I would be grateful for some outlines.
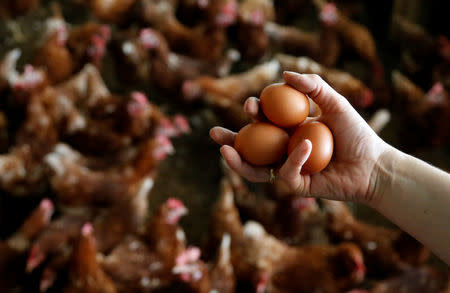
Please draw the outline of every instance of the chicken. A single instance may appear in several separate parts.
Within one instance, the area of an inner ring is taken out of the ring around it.
[[[360,247],[364,254],[364,258],[368,269],[368,273],[372,275],[384,275],[390,272],[405,269],[410,266],[414,266],[422,264],[426,262],[430,252],[420,243],[404,232],[398,230],[375,226],[356,220],[351,213],[345,203],[335,201],[323,200],[323,203],[328,214],[328,228],[333,239],[340,241],[351,241],[355,243]]]
[[[351,20],[341,13],[333,3],[327,3],[322,0],[315,0],[314,2],[320,11],[320,19],[323,25],[327,26],[336,31],[345,44],[353,49],[356,53],[360,55],[362,59],[372,66],[372,69],[375,79],[382,79],[383,75],[383,66],[378,57],[374,39],[369,31],[366,27]]]
[[[75,66],[76,71],[82,69],[85,64],[90,63],[94,65],[98,68],[101,68],[102,60],[106,52],[106,47],[111,37],[110,27],[109,26],[91,22],[87,22],[81,26],[71,29],[68,36],[67,42],[67,46],[71,53]]]
[[[98,155],[102,153],[112,152],[113,153],[121,150],[135,142],[144,140],[161,127],[160,122],[167,120],[171,123],[167,127],[173,127],[172,123],[159,111],[157,107],[151,104],[143,93],[137,92],[133,92],[127,98],[123,98],[113,95],[108,97],[91,108],[91,116],[81,116],[78,110],[73,111],[71,115],[76,114],[73,123],[68,125],[66,135],[67,141],[85,153]]]
[[[340,54],[340,42],[337,33],[325,26],[323,26],[319,32],[310,32],[291,26],[283,26],[273,22],[270,22],[265,25],[265,30],[273,46],[283,52],[296,55],[305,55],[310,57],[322,64],[326,66],[333,66],[335,65]]]
[[[231,261],[231,251],[230,253],[231,245],[231,238],[229,234],[224,234],[220,243],[218,254],[215,261],[210,270],[211,288],[219,293],[231,293],[235,292],[236,283],[236,279],[234,274],[234,270]]]
[[[143,180],[141,185],[136,193],[130,198],[124,199],[102,213],[99,213],[93,221],[94,233],[98,251],[103,253],[107,253],[115,247],[124,239],[127,234],[135,234],[142,231],[146,219],[148,208],[148,196],[153,186],[153,179],[149,178]]]
[[[82,213],[66,213],[57,219],[52,221],[44,231],[37,237],[32,246],[29,253],[26,264],[26,272],[30,273],[33,271],[47,260],[51,258],[51,267],[60,269],[62,267],[67,264],[71,254],[73,244],[79,236],[80,230],[85,222],[92,220],[92,211],[84,209]]]
[[[27,103],[32,95],[41,91],[47,86],[48,80],[46,73],[44,71],[35,68],[29,64],[24,67],[24,72],[22,73],[18,72],[16,68],[19,59],[22,53],[20,49],[13,49],[6,54],[0,64],[0,94],[8,89],[13,97],[15,103],[22,105]]]
[[[209,271],[207,266],[204,262],[200,260],[200,256],[201,252],[198,247],[189,247],[184,251],[178,255],[175,261],[175,265],[171,271],[180,278],[186,284],[188,289],[182,291],[205,293],[212,292],[211,283]]]
[[[288,246],[265,232],[264,228],[260,224],[250,221],[243,227],[233,200],[233,194],[230,184],[227,180],[222,180],[222,193],[213,211],[212,224],[212,235],[215,239],[221,233],[228,233],[231,237],[231,258],[236,275],[239,280],[246,280],[252,283],[258,292],[309,292],[320,289],[324,292],[340,292],[353,286],[363,280],[365,270],[361,252],[355,245],[347,243],[338,246],[316,245],[297,247]]]
[[[213,292],[224,293],[231,293],[235,292],[236,281],[235,279],[234,272],[230,257],[230,244],[231,242],[229,234],[224,234],[219,247],[219,251],[216,259],[213,263],[207,264],[200,260],[200,256],[201,252],[199,248],[195,247],[189,247],[176,258],[176,264],[172,270],[173,273],[179,277],[180,281],[184,283],[187,291],[203,293]]]
[[[238,209],[236,207],[234,201],[234,194],[232,186],[229,180],[225,178],[223,178],[220,183],[220,196],[213,208],[211,218],[211,224],[210,235],[213,241],[220,241],[225,234],[229,234],[232,240],[231,247],[231,251],[239,239],[242,238],[243,233],[243,229]]]
[[[225,171],[233,189],[235,202],[243,219],[257,221],[272,235],[290,245],[298,245],[308,243],[327,243],[327,237],[325,231],[325,218],[319,209],[316,200],[312,198],[300,198],[293,196],[292,192],[284,190],[282,186],[278,185],[270,186],[265,194],[256,194],[250,191],[238,174],[225,167]]]
[[[23,268],[26,258],[26,254],[30,247],[32,242],[47,226],[54,211],[53,203],[48,199],[43,199],[38,206],[28,217],[17,231],[8,238],[0,242],[0,288],[6,290],[17,286],[19,276],[22,276]]]
[[[448,95],[442,85],[442,84],[437,83],[432,90],[428,93],[426,93],[421,89],[417,86],[405,76],[396,70],[392,74],[392,81],[394,90],[400,100],[406,102],[408,110],[411,115],[415,115],[419,116],[423,115],[431,109],[435,107],[448,107]]]
[[[129,235],[124,238],[119,245],[114,248],[111,253],[101,260],[103,269],[114,282],[119,292],[151,292],[168,286],[173,280],[173,276],[170,270],[164,265],[163,261],[155,252],[151,250],[145,242],[137,236]]]
[[[25,121],[20,125],[15,138],[16,144],[9,153],[1,156],[3,172],[0,181],[2,188],[18,195],[38,193],[45,188],[48,183],[43,159],[54,147],[60,138],[75,130],[86,127],[86,119],[76,107],[87,107],[101,98],[105,97],[107,93],[106,87],[96,78],[95,71],[90,70],[92,67],[88,67],[72,80],[57,87],[48,87],[28,97],[28,101],[18,101],[20,105],[25,102]],[[97,85],[86,92],[86,85]]]
[[[58,83],[67,79],[68,79],[75,69],[74,61],[67,45],[68,36],[69,34],[66,23],[62,16],[58,14],[50,18],[46,22],[46,32],[43,37],[46,38],[41,46],[37,50],[34,57],[33,65],[44,68],[48,76],[49,81],[53,84]]]
[[[16,135],[16,146],[20,148],[20,146],[29,147],[33,159],[39,160],[50,151],[57,142],[59,138],[59,135],[57,127],[50,112],[47,108],[46,100],[47,96],[47,91],[43,91],[43,92],[32,96],[26,107],[26,115],[25,120],[19,129]]]
[[[242,104],[246,98],[252,95],[259,95],[260,91],[266,86],[276,81],[280,78],[280,66],[276,59],[256,66],[245,72],[228,76],[221,78],[214,78],[210,76],[201,76],[193,80],[188,80],[183,83],[182,90],[184,98],[189,101],[197,99],[201,99],[209,105],[228,123],[238,128],[242,127],[250,122],[248,115],[243,111]]]
[[[164,264],[169,267],[173,267],[175,263],[175,258],[185,249],[184,234],[178,224],[181,217],[185,215],[188,211],[187,209],[181,201],[175,198],[169,198],[164,205],[160,206],[153,216],[151,218],[147,227],[147,232],[146,236],[150,248],[162,258]]]
[[[126,81],[132,82],[147,81],[150,79],[151,62],[152,58],[165,58],[168,54],[169,49],[165,39],[161,34],[151,29],[146,28],[141,30],[139,33],[133,31],[127,32],[119,32],[112,38],[112,51],[114,55],[114,59],[118,75]],[[154,53],[153,57],[150,52]]]
[[[190,131],[186,119],[179,115],[170,120],[154,105],[149,102],[144,94],[139,92],[132,92],[126,99],[111,94],[104,83],[97,69],[91,65],[87,65],[80,72],[69,80],[55,87],[49,88],[39,96],[38,101],[43,101],[47,106],[50,117],[59,130],[60,134],[67,141],[85,153],[94,154],[114,153],[153,134],[165,135],[162,130],[170,127],[170,136],[176,136]]]
[[[219,13],[212,24],[208,23],[199,25],[193,28],[190,28],[180,23],[175,15],[176,6],[175,3],[169,3],[159,0],[142,0],[141,5],[142,19],[147,23],[153,26],[158,30],[162,32],[167,39],[170,46],[174,51],[205,60],[210,62],[218,60],[222,55],[226,42],[225,28],[229,26],[234,20],[236,13],[236,4],[235,0],[223,0],[215,2],[211,6],[210,10],[219,11]]]
[[[6,191],[15,196],[30,196],[38,194],[45,191],[47,184],[45,180],[45,173],[41,162],[35,159],[29,145],[24,145],[22,146],[15,147],[8,153],[0,155],[0,188],[4,191]]]
[[[258,280],[257,288],[260,293],[263,287],[268,292],[309,292],[319,289],[323,292],[339,292],[355,285],[363,280],[365,271],[361,252],[357,247],[349,243],[333,246],[321,245],[305,246],[293,248],[285,245],[266,233],[262,227],[255,222],[249,222],[244,226],[245,252],[241,257],[239,262],[235,264],[236,270],[242,265],[256,268],[259,276],[252,273],[254,280]]]
[[[53,203],[48,199],[43,199],[38,206],[28,217],[17,231],[8,238],[0,242],[0,270],[1,274],[0,283],[6,282],[8,278],[4,278],[10,268],[9,266],[20,257],[26,254],[31,245],[32,241],[46,228],[50,221],[51,216],[53,215],[54,209]]]
[[[243,56],[254,60],[259,59],[265,55],[268,50],[269,44],[269,39],[264,29],[266,22],[274,20],[275,16],[274,6],[272,0],[246,0],[241,2],[239,6],[237,32],[238,35],[237,40],[240,52],[242,52]]]
[[[232,64],[240,58],[239,53],[235,50],[231,49],[227,51],[224,57],[217,61],[212,63],[171,52],[166,40],[162,34],[155,30],[149,28],[145,28],[140,31],[138,36],[132,33],[125,34],[116,38],[115,42],[115,52],[118,57],[116,62],[119,68],[119,73],[123,73],[124,79],[134,81],[151,81],[157,86],[170,91],[180,92],[182,83],[186,80],[195,78],[203,74],[209,74],[215,76],[224,76],[228,74],[231,69]],[[134,71],[136,74],[129,74]]]
[[[78,218],[72,215],[73,221],[79,224],[83,221],[92,220],[97,250],[101,253],[108,253],[125,239],[127,235],[138,233],[142,230],[144,222],[146,218],[148,206],[148,194],[153,185],[153,180],[149,178],[144,180],[136,194],[132,197],[128,199],[124,199],[112,207],[98,210],[95,210],[95,214],[88,210],[89,216],[82,215]],[[68,265],[70,255],[62,251],[53,250],[49,255],[50,259],[47,264],[41,277],[41,291],[43,292],[52,287],[57,278],[57,274],[64,267]],[[60,246],[66,246],[65,251],[71,251],[73,240],[67,238],[61,240]],[[59,225],[67,228],[76,234],[76,230],[71,229],[73,222],[67,221],[63,221]],[[81,213],[86,213],[85,208],[81,208]],[[53,231],[54,235],[59,231]],[[72,239],[76,236],[71,236]]]
[[[428,144],[437,145],[444,144],[449,140],[450,124],[449,120],[450,114],[450,101],[449,96],[442,84],[437,83],[426,93],[398,71],[392,72],[392,79],[393,89],[399,102],[401,102],[405,114],[403,115],[404,123],[410,128],[417,129],[414,136],[407,133],[402,137],[407,141],[409,145],[419,145]]]
[[[0,155],[0,167],[1,171],[0,180],[0,187],[5,190],[19,196],[38,194],[45,190],[47,183],[45,175],[45,169],[42,164],[42,158],[51,150],[58,140],[59,136],[56,126],[53,122],[44,100],[45,95],[45,91],[33,94],[33,81],[31,79],[24,82],[29,86],[30,92],[25,91],[20,95],[16,95],[15,98],[19,99],[18,104],[27,103],[25,106],[25,119],[21,125],[19,125],[15,138],[15,144],[8,153]],[[16,79],[16,83],[24,81],[20,79]],[[28,74],[34,75],[34,73],[25,73]]]
[[[365,271],[361,253],[357,247],[350,243],[335,246],[306,246],[298,249],[290,254],[288,253],[283,256],[286,260],[280,264],[273,273],[269,284],[267,284],[267,292],[312,292],[318,289],[324,292],[341,292],[347,288],[351,287],[363,280]],[[317,275],[321,275],[319,278],[315,279]]]
[[[352,105],[359,108],[365,108],[371,105],[374,101],[374,97],[372,91],[368,88],[359,80],[348,73],[335,69],[325,67],[307,57],[296,57],[282,54],[278,54],[277,57],[283,70],[287,70],[311,74],[318,74],[338,92],[349,100]]]
[[[265,30],[269,37],[272,45],[278,49],[287,53],[298,54],[304,54],[308,56],[314,56],[318,48],[319,42],[319,35],[315,32],[310,32],[291,26],[285,26],[278,24],[274,22],[270,22],[265,25]]]
[[[173,148],[169,140],[163,136],[158,136],[160,137],[147,139],[136,149],[137,153],[135,157],[118,167],[101,170],[97,170],[89,169],[67,153],[65,149],[57,146],[54,151],[46,156],[44,160],[52,172],[50,180],[53,189],[61,202],[69,205],[84,205],[89,204],[106,205],[114,203],[127,198],[134,194],[145,178],[153,176],[157,165],[167,154],[173,152]]]
[[[276,59],[271,61],[257,66],[247,71],[221,78],[215,78],[208,76],[202,76],[194,80],[186,81],[183,85],[183,92],[185,99],[192,100],[200,98],[204,99],[208,103],[222,107],[227,107],[233,103],[243,103],[245,99],[252,95],[258,95],[263,88],[269,84],[277,80],[280,76],[280,65]]]
[[[413,268],[401,274],[382,281],[377,282],[370,290],[363,290],[355,289],[348,292],[349,293],[392,293],[396,292],[423,293],[442,293],[447,292],[450,288],[450,276],[446,273],[428,266],[421,266],[423,267]]]
[[[117,292],[114,284],[110,278],[106,275],[97,261],[97,252],[94,235],[93,226],[89,223],[85,223],[81,230],[81,234],[72,254],[72,259],[69,270],[68,283],[62,292],[69,293],[84,292],[93,293],[102,292],[113,293]]]
[[[102,264],[105,270],[118,285],[119,291],[124,292],[145,292],[168,286],[173,280],[172,269],[176,262],[176,257],[185,250],[185,239],[184,232],[178,225],[178,221],[188,211],[182,202],[174,198],[170,198],[161,206],[151,218],[148,224],[147,231],[142,239],[134,236],[126,237],[104,260]]]
[[[75,72],[77,72],[83,68],[85,64],[91,63],[100,69],[106,49],[106,45],[110,38],[110,28],[105,25],[89,22],[69,30],[66,23],[59,10],[60,8],[54,5],[55,15],[46,21],[47,30],[45,34],[46,39],[43,44],[37,51],[35,55],[33,64],[46,69],[50,81],[55,84],[66,80]]]

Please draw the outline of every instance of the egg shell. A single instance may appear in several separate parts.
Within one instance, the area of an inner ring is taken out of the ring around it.
[[[282,129],[271,124],[262,122],[257,122],[255,123],[249,124],[242,128],[236,136],[234,146],[235,148],[245,161],[257,166],[269,165],[281,160],[287,151],[287,146],[289,142],[289,135]]]
[[[267,86],[262,92],[260,96],[260,104],[263,112],[270,121],[278,126],[286,128],[297,126],[305,120],[309,113],[310,109],[309,102],[307,96],[288,85],[282,83],[278,83]]]
[[[312,174],[317,173],[325,169],[331,160],[334,147],[333,136],[329,128],[323,123],[316,121],[311,121],[299,126],[292,136],[288,146],[288,153],[289,155],[300,142],[306,139],[310,140],[312,144],[312,150],[310,156],[302,168],[302,174]]]

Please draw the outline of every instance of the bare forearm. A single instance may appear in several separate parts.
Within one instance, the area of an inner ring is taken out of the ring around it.
[[[436,168],[420,160],[391,148],[380,160],[378,166],[377,193],[373,199],[372,206],[404,230],[428,247],[450,265],[450,174]]]

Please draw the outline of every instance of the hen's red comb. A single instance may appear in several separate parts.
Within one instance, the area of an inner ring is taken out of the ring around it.
[[[325,5],[320,13],[320,19],[324,24],[329,25],[333,25],[337,22],[338,18],[338,13],[336,5],[333,3],[329,3]]]
[[[139,40],[143,47],[147,49],[152,49],[157,48],[160,44],[160,43],[155,32],[155,31],[150,28],[145,28],[141,30],[139,34]]]
[[[50,199],[46,199],[48,198],[42,200],[39,207],[44,210],[45,214],[45,215],[48,221],[50,219],[54,211],[54,206]]]
[[[167,206],[172,209],[184,208],[185,206],[182,201],[176,198],[169,198],[167,201]]]
[[[87,236],[92,234],[93,232],[93,227],[92,223],[88,222],[86,223],[82,226],[81,232],[83,236]]]
[[[36,245],[33,245],[30,251],[26,264],[26,272],[31,272],[41,264],[44,259],[44,256],[39,246],[40,245],[34,244]]]
[[[426,94],[426,98],[429,103],[435,105],[439,105],[445,102],[446,98],[445,91],[443,84],[440,82],[436,82],[432,87]]]
[[[176,261],[175,261],[177,265],[184,265],[195,262],[199,260],[201,255],[201,251],[198,247],[192,246],[193,247],[189,247],[183,252],[179,255],[177,256]]]

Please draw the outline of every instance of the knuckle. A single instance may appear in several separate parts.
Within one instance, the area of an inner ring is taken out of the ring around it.
[[[308,195],[306,185],[304,181],[302,180],[298,186],[296,186],[294,190],[296,195],[299,196],[303,197]]]
[[[310,75],[313,80],[317,82],[321,82],[323,80],[321,76],[317,74],[312,74]]]

